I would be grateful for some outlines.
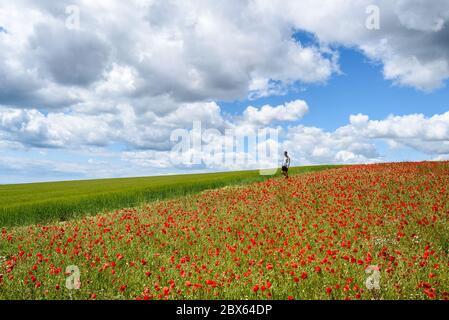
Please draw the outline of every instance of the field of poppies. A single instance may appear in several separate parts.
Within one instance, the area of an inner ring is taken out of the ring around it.
[[[0,184],[0,228],[36,224],[48,224],[55,221],[62,221],[71,220],[85,216],[93,215],[99,212],[110,211],[125,207],[135,207],[148,202],[190,195],[206,190],[233,185],[239,185],[263,181],[271,176],[261,176],[259,170],[250,170],[248,171],[222,172],[202,174],[190,174],[128,178],[70,181],[23,184]],[[331,165],[321,165],[317,166],[291,167],[291,174],[299,174],[318,171],[336,167]]]
[[[449,299],[449,162],[424,162],[349,166],[296,176],[288,180],[278,177],[244,186],[233,186],[114,212],[45,226],[10,227],[1,229],[0,252],[0,299],[307,299]]]

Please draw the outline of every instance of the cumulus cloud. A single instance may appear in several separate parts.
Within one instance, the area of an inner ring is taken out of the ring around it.
[[[284,121],[294,121],[299,119],[309,110],[305,101],[298,100],[274,107],[266,104],[260,110],[249,106],[242,116],[229,117],[224,114],[218,104],[214,102],[198,103],[186,103],[165,113],[159,114],[150,111],[139,115],[132,106],[121,104],[110,110],[105,110],[101,115],[93,112],[73,112],[69,114],[62,112],[52,112],[44,113],[36,109],[23,109],[0,107],[0,136],[5,141],[19,143],[26,147],[47,148],[105,147],[117,143],[123,143],[132,149],[149,149],[163,151],[170,150],[174,143],[170,141],[171,133],[177,129],[191,130],[195,122],[201,124],[202,130],[213,129],[222,134],[227,130],[236,130],[243,134],[245,131],[253,134],[259,128],[269,126],[275,122]]]
[[[134,80],[133,89],[123,90],[132,105],[135,99],[165,95],[177,102],[194,102],[208,100],[234,100],[268,92],[271,81],[277,81],[281,87],[297,82],[309,83],[324,82],[339,68],[331,53],[318,46],[305,46],[292,39],[291,25],[276,18],[263,19],[256,3],[249,1],[131,1],[125,5],[119,2],[112,2],[107,5],[83,1],[60,1],[56,4],[48,1],[36,2],[23,0],[12,3],[2,3],[0,14],[3,29],[8,31],[0,34],[0,50],[4,63],[0,64],[0,73],[5,80],[22,75],[17,81],[2,81],[3,93],[0,98],[0,104],[23,106],[23,96],[33,95],[34,108],[48,109],[48,100],[55,100],[56,91],[35,93],[50,86],[58,87],[62,90],[70,90],[66,87],[77,86],[95,92],[96,96],[80,91],[74,91],[75,98],[86,100],[98,99],[98,93],[103,91],[111,68],[131,73]],[[67,5],[76,5],[80,10],[80,30],[65,28],[65,9]],[[96,88],[88,87],[97,81]]]
[[[241,117],[226,117],[216,103],[187,104],[163,116],[151,114],[139,119],[131,106],[121,105],[116,112],[103,115],[51,113],[44,114],[34,109],[19,110],[12,108],[0,108],[0,138],[5,146],[20,145],[26,148],[68,148],[103,147],[118,143],[132,147],[122,155],[122,159],[141,167],[168,168],[175,163],[170,162],[170,152],[176,143],[170,139],[174,130],[181,128],[191,130],[195,121],[200,121],[202,132],[209,130],[209,136],[202,142],[214,146],[226,146],[226,132],[231,132],[237,136],[253,136],[258,134],[258,128],[277,128],[282,146],[293,154],[296,163],[363,163],[380,161],[385,158],[379,151],[378,142],[386,143],[391,149],[408,148],[424,154],[444,156],[449,153],[449,112],[428,117],[421,114],[414,114],[399,116],[392,115],[382,120],[372,120],[365,114],[350,115],[348,124],[330,132],[319,128],[301,125],[284,128],[274,125],[279,121],[294,121],[300,119],[308,109],[307,105],[302,99],[274,107],[267,105],[259,109],[248,107]],[[191,167],[185,159],[191,159],[196,151],[190,147],[181,157],[179,162]],[[208,165],[218,169],[231,168],[228,164],[219,161]],[[233,151],[237,157],[249,156],[243,149]],[[247,162],[254,166],[256,161],[241,162],[241,168],[248,168]],[[221,149],[216,152],[216,156],[222,159],[226,156]],[[239,166],[239,162],[234,162],[231,167],[235,169]],[[212,158],[202,153],[201,158]]]
[[[355,116],[351,116],[350,122],[354,127],[357,133],[359,133],[367,137],[374,138],[403,139],[421,139],[424,141],[449,141],[449,112],[445,112],[447,113],[434,115],[431,117],[426,117],[422,114],[414,114],[402,116],[396,116],[392,115],[384,120],[369,120],[369,117],[361,114]]]
[[[246,122],[262,125],[268,125],[275,121],[295,121],[300,119],[306,114],[308,110],[308,106],[306,102],[302,100],[298,100],[290,102],[274,107],[269,105],[265,105],[258,109],[252,106],[250,106],[244,111],[243,115]]]
[[[339,45],[358,48],[370,58],[383,64],[385,78],[397,84],[428,91],[441,87],[449,76],[449,52],[446,45],[448,36],[449,3],[444,0],[425,2],[420,0],[378,1],[381,22],[379,30],[368,30],[365,25],[367,6],[372,4],[370,0],[347,1],[343,0],[260,1],[162,1],[158,0],[99,3],[81,0],[65,2],[19,0],[12,2],[2,0],[0,43],[0,104],[21,107],[32,107],[44,110],[74,106],[81,102],[86,104],[103,99],[114,75],[123,71],[128,80],[132,78],[133,86],[117,86],[113,89],[132,106],[145,105],[146,110],[162,107],[144,102],[163,95],[173,103],[226,100],[282,94],[294,83],[323,83],[339,70],[337,49]],[[67,5],[76,5],[80,10],[80,30],[73,30],[65,27]],[[291,37],[298,30],[311,32],[318,40],[316,44],[304,44]],[[136,108],[136,113],[145,112],[144,108]]]
[[[412,87],[425,91],[435,90],[443,86],[445,81],[449,76],[448,62],[449,58],[449,50],[446,44],[449,33],[449,3],[444,0],[429,1],[417,0],[402,0],[398,1],[382,0],[377,1],[367,0],[323,0],[281,1],[268,1],[257,0],[260,10],[268,15],[277,15],[288,21],[298,29],[310,32],[318,38],[320,42],[358,48],[369,58],[384,65],[384,77],[398,85]],[[366,9],[373,4],[378,5],[380,16],[380,29],[372,30],[366,27],[366,21],[369,16]]]
[[[344,133],[337,130],[334,132],[327,132],[322,129],[300,125],[289,129],[286,135],[285,141],[283,143],[284,149],[288,150],[292,155],[296,163],[309,164],[342,163],[367,163],[380,161],[381,157],[372,141],[359,136]]]
[[[45,114],[35,109],[0,108],[0,137],[6,141],[18,142],[27,147],[48,148],[77,148],[85,146],[104,147],[116,143],[124,143],[133,148],[167,150],[171,148],[170,133],[177,128],[191,128],[194,121],[199,121],[205,129],[212,127],[217,128],[223,128],[225,124],[219,106],[215,103],[195,103],[193,104],[185,104],[180,108],[161,116],[151,113],[140,116],[136,115],[135,111],[130,105],[118,105],[113,112],[108,112],[100,115],[96,114],[52,112]]]
[[[300,126],[293,127],[288,130],[284,143],[284,147],[292,152],[298,158],[299,162],[308,163],[365,163],[382,161],[384,157],[378,150],[377,144],[381,142],[386,143],[391,149],[406,148],[428,155],[440,155],[436,158],[444,158],[449,152],[449,112],[426,117],[422,114],[413,114],[401,116],[392,115],[382,120],[370,120],[368,116],[360,114],[350,116],[348,125],[339,128],[332,132],[328,132],[319,128]]]
[[[348,124],[330,132],[320,128],[299,125],[287,128],[279,138],[282,148],[290,152],[294,160],[294,164],[359,163],[370,163],[384,161],[388,156],[388,151],[378,147],[383,144],[388,148],[410,150],[428,155],[433,159],[446,159],[449,152],[449,112],[443,114],[426,117],[421,114],[415,114],[400,116],[390,116],[382,120],[370,120],[368,116],[361,114],[351,115]],[[170,152],[159,153],[140,151],[126,154],[124,158],[134,164],[146,167],[151,166],[165,168],[170,166]],[[206,168],[223,169],[244,169],[257,168],[258,162],[251,158],[252,155],[245,152],[234,151],[235,161],[227,163],[224,161],[226,154],[220,150],[216,155],[221,161],[208,163]],[[189,164],[196,151],[191,148],[182,155],[186,159],[178,159],[180,163]],[[216,145],[225,145],[225,137],[219,131],[213,139]],[[255,130],[242,131],[239,124],[236,132],[242,134],[255,134]],[[207,154],[202,153],[199,157],[208,158]]]
[[[67,147],[75,145],[87,145],[106,146],[111,139],[113,132],[109,127],[113,119],[103,116],[89,117],[81,115],[69,115],[61,113],[52,113],[45,115],[34,109],[30,110],[0,109],[0,129],[5,137],[5,139],[22,143],[22,144],[34,147],[51,148],[58,148]]]
[[[58,106],[63,107],[102,98],[111,75],[111,68],[125,73],[134,80],[132,88],[124,86],[122,93],[133,107],[150,97],[165,96],[176,102],[231,100],[285,93],[290,85],[297,82],[308,83],[326,82],[338,69],[338,51],[330,49],[336,44],[358,48],[370,58],[384,64],[384,77],[395,83],[429,91],[440,87],[449,76],[448,51],[447,47],[449,8],[447,1],[441,0],[423,3],[419,0],[379,1],[381,22],[380,30],[369,30],[365,27],[366,7],[372,3],[368,0],[352,1],[337,0],[267,1],[158,1],[154,0],[142,1],[100,3],[79,0],[70,2],[32,1],[21,0],[13,2],[3,1],[0,18],[4,32],[0,32],[0,68],[1,88],[0,103],[4,105],[31,106],[45,110]],[[80,31],[65,28],[66,5],[77,5],[80,10]],[[318,44],[306,45],[293,39],[292,35],[298,30],[304,30],[312,33],[318,40]],[[67,87],[74,86],[87,87],[96,82],[98,86],[86,92]],[[64,100],[60,93],[61,89],[69,93]],[[156,109],[154,105],[146,105],[147,109]]]
[[[103,40],[91,32],[83,31],[72,31],[60,25],[50,26],[43,24],[35,25],[33,36],[32,34],[29,39],[30,47],[30,53],[38,62],[37,67],[43,73],[42,77],[50,76],[56,83],[64,85],[71,85],[88,86],[95,81],[100,80],[108,63],[109,53],[110,49]]]
[[[398,145],[407,146],[419,151],[429,154],[442,154],[449,153],[449,112],[445,112],[447,113],[434,115],[430,117],[426,117],[422,114],[414,114],[402,116],[390,116],[384,120],[369,120],[368,116],[358,115],[351,118],[351,123],[354,127],[348,127],[341,130],[351,130],[353,134],[372,139],[387,139],[394,142]]]

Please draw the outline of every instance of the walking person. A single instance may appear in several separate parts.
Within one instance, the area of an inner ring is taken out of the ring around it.
[[[285,151],[284,154],[284,159],[282,167],[282,173],[285,177],[287,179],[289,178],[289,174],[288,173],[290,165],[290,161],[291,161],[287,151]]]

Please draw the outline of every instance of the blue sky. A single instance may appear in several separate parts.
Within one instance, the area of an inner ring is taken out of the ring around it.
[[[310,126],[316,126],[331,131],[348,123],[349,115],[360,113],[368,115],[372,119],[381,120],[392,114],[397,115],[406,115],[414,113],[421,113],[427,116],[449,112],[449,90],[445,87],[429,93],[418,90],[414,88],[399,86],[385,80],[382,73],[382,65],[369,60],[358,49],[348,48],[339,48],[341,74],[335,74],[326,84],[300,85],[295,88],[300,92],[291,92],[286,95],[263,98],[253,101],[248,100],[229,102],[219,102],[226,112],[239,114],[248,104],[259,107],[265,104],[276,105],[281,104],[285,101],[300,99],[307,101],[311,107],[309,112],[297,122]]]
[[[241,162],[191,165],[187,161],[174,163],[172,134],[180,129],[189,132],[195,122],[200,122],[203,129],[217,129],[212,135],[214,146],[220,146],[225,140],[224,134],[229,128],[241,134],[253,135],[262,128],[279,129],[278,154],[288,148],[295,165],[331,163],[367,163],[391,161],[449,160],[449,48],[444,41],[449,35],[449,3],[437,0],[425,6],[414,0],[398,2],[379,1],[379,28],[372,30],[364,26],[370,1],[311,0],[285,1],[282,6],[253,0],[248,2],[234,1],[219,3],[212,1],[132,1],[127,5],[113,0],[107,7],[81,0],[55,3],[51,1],[13,3],[0,0],[0,116],[0,183],[12,183],[202,172],[256,168],[258,164]],[[187,148],[176,160],[195,154],[196,150]],[[65,9],[68,4],[76,7],[68,17]]]

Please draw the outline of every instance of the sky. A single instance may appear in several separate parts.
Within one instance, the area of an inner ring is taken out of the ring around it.
[[[267,164],[247,160],[253,156],[247,147],[233,149],[234,161],[208,161],[213,153],[225,159],[222,147],[229,140],[228,131],[240,136],[255,137],[260,130],[275,129],[278,135],[264,142],[268,146],[276,145],[275,163],[282,161],[282,152],[288,149],[293,165],[326,164],[353,164],[402,161],[449,160],[449,2],[445,0],[272,0],[234,0],[224,1],[200,0],[60,1],[0,0],[0,184],[64,180],[158,175],[248,169]],[[199,152],[192,144],[182,145],[182,152],[173,152],[180,146],[175,133],[189,132],[193,142],[195,122],[201,124],[202,148]]]

